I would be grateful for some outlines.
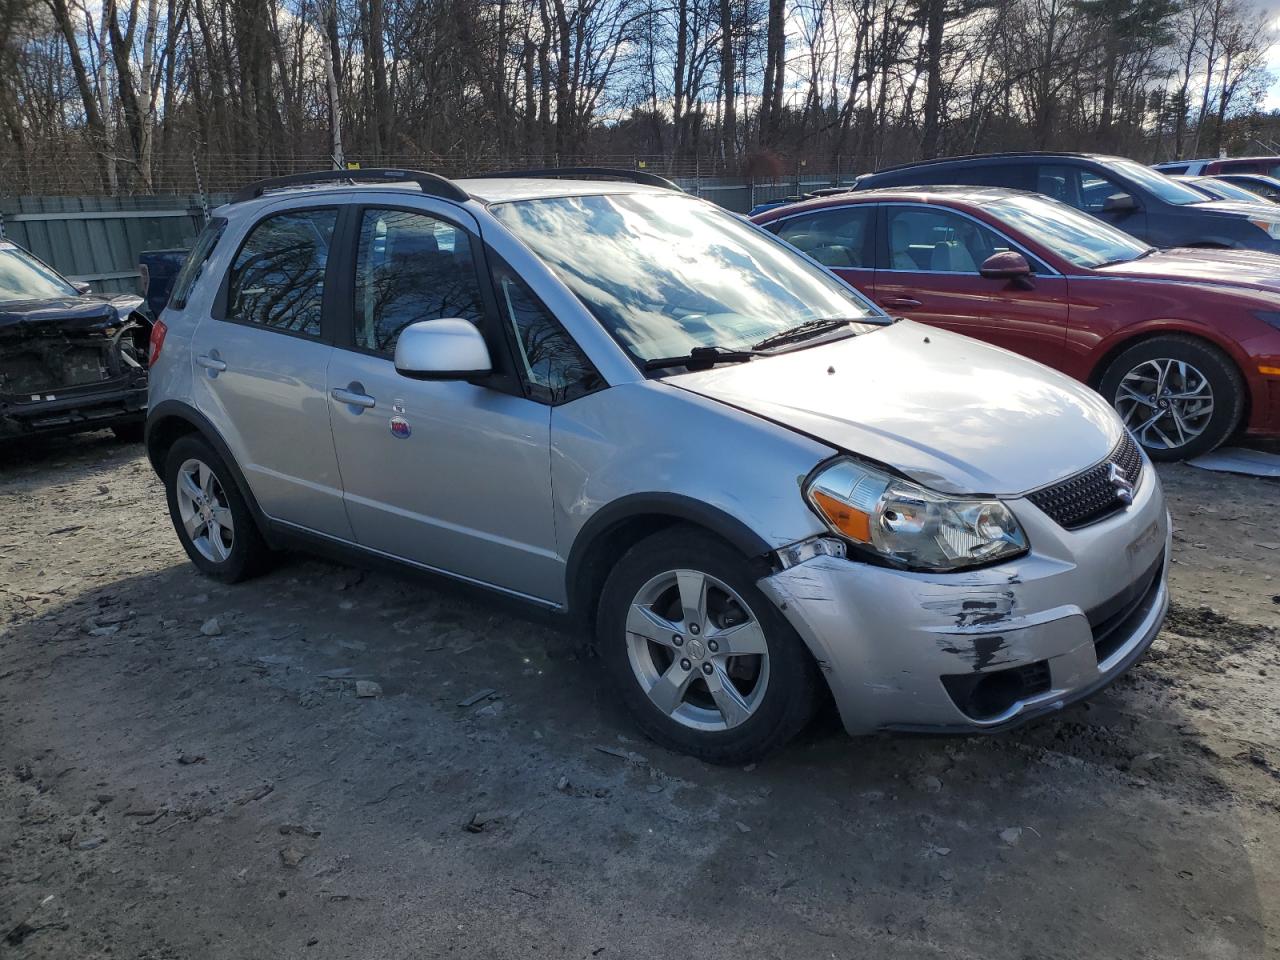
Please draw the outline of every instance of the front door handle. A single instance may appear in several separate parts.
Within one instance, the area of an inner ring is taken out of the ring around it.
[[[204,355],[198,355],[195,360],[199,365],[215,373],[224,372],[227,368],[226,362],[218,358],[215,350],[212,354]]]
[[[331,395],[334,400],[344,404],[363,409],[370,409],[376,406],[375,398],[364,393],[360,384],[352,383],[346,388],[335,388],[331,390]]]
[[[905,309],[919,308],[922,304],[920,300],[906,297],[891,297],[880,300],[881,306]]]

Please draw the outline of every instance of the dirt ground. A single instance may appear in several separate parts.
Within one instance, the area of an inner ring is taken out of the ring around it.
[[[988,738],[846,738],[829,718],[781,755],[752,768],[714,769],[642,742],[602,686],[599,667],[553,627],[525,620],[476,595],[296,557],[253,583],[227,588],[197,576],[173,536],[159,485],[139,449],[99,435],[27,445],[0,455],[0,956],[7,958],[375,958],[480,957],[721,958],[1278,958],[1280,953],[1280,484],[1174,466],[1160,469],[1175,514],[1174,613],[1147,661],[1096,700],[1010,734]],[[357,696],[358,680],[379,683],[381,696]]]

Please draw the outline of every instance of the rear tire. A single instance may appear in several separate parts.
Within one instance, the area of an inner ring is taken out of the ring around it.
[[[809,651],[789,623],[755,585],[756,576],[740,553],[713,535],[681,525],[658,533],[633,546],[616,564],[602,590],[597,617],[597,650],[618,695],[647,737],[668,748],[720,765],[752,762],[782,747],[809,723],[820,704],[821,678]]]
[[[170,514],[178,537],[193,564],[208,576],[230,584],[262,573],[269,564],[271,552],[258,530],[256,522],[227,465],[205,440],[193,434],[178,439],[166,455],[164,479]]]
[[[1246,391],[1241,375],[1231,359],[1216,347],[1192,336],[1164,335],[1137,344],[1121,352],[1108,367],[1099,386],[1100,392],[1115,408],[1151,459],[1165,461],[1187,460],[1210,452],[1232,435],[1242,418]]]

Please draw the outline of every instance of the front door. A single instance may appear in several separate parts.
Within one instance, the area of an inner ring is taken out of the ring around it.
[[[462,381],[421,381],[398,375],[392,362],[399,331],[418,321],[455,317],[489,328],[496,306],[482,263],[474,222],[460,223],[439,213],[366,207],[357,213],[354,272],[343,307],[349,321],[349,341],[336,349],[329,367],[328,398],[348,514],[358,542],[371,549],[457,576],[554,602],[562,591],[563,567],[556,554],[550,481],[550,407],[515,391]],[[502,354],[491,343],[496,363]]]
[[[197,408],[211,420],[232,451],[261,509],[269,516],[349,541],[350,535],[330,426],[330,408],[326,388],[327,368],[334,349],[326,340],[323,298],[333,272],[330,253],[338,218],[337,207],[292,210],[267,216],[252,228],[234,259],[211,315],[201,319],[194,332],[191,347],[194,398]]]
[[[876,273],[876,301],[889,313],[937,326],[1000,346],[1054,367],[1061,367],[1068,319],[1067,280],[1051,273],[1045,265],[1029,259],[1036,274],[1027,284],[981,277],[980,264],[992,254],[1012,249],[1010,242],[984,225],[960,212],[936,205],[912,204],[881,204],[886,252]]]

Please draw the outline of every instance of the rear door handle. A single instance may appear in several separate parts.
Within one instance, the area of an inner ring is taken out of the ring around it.
[[[344,404],[364,409],[374,408],[376,404],[375,398],[364,393],[356,383],[347,388],[335,388],[331,390],[331,395],[334,400]]]
[[[227,368],[227,364],[215,355],[197,355],[196,362],[201,366],[215,372],[224,372]]]
[[[881,306],[908,309],[916,308],[922,305],[921,301],[912,298],[900,297],[891,297],[880,300]]]

